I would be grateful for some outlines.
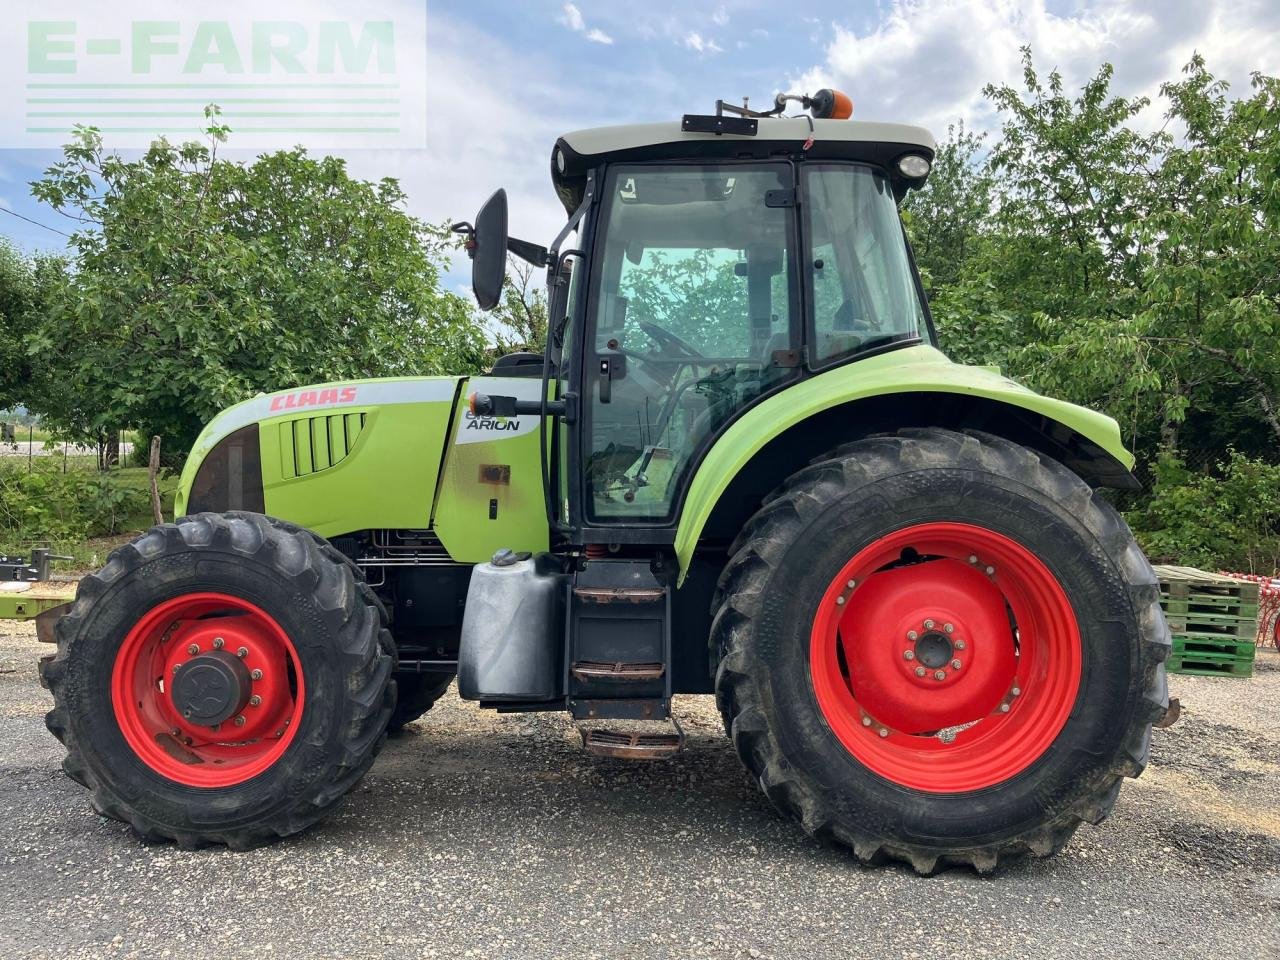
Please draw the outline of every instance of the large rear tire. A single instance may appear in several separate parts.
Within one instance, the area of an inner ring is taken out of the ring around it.
[[[72,609],[57,623],[58,654],[42,666],[42,678],[55,698],[46,726],[68,747],[63,770],[90,791],[96,811],[129,824],[145,840],[176,840],[183,848],[218,842],[240,850],[299,832],[325,816],[369,768],[382,744],[394,701],[394,650],[381,604],[348,561],[322,539],[296,526],[250,513],[202,514],[160,525],[113,553],[100,571],[82,580]]]
[[[720,582],[711,634],[718,703],[742,761],[775,805],[810,833],[846,844],[863,861],[904,860],[926,875],[947,864],[967,864],[984,873],[1018,854],[1049,856],[1061,848],[1082,821],[1098,823],[1111,811],[1124,776],[1138,776],[1148,759],[1151,725],[1168,705],[1163,666],[1171,647],[1154,574],[1121,517],[1079,478],[1057,462],[1000,438],[928,428],[852,443],[791,477],[741,532]]]

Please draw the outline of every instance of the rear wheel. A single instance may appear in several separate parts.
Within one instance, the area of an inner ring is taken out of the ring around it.
[[[394,652],[381,604],[342,555],[309,531],[255,514],[198,514],[154,529],[113,553],[103,569],[82,581],[74,606],[57,624],[58,653],[41,670],[56,702],[46,725],[68,747],[63,770],[90,790],[98,812],[128,823],[145,839],[173,839],[187,847],[215,841],[239,849],[298,832],[323,817],[368,769],[383,741],[392,708]]]
[[[792,477],[742,532],[721,581],[711,638],[719,663],[716,695],[740,756],[776,805],[811,832],[848,844],[862,860],[902,859],[925,874],[952,862],[990,871],[1007,855],[1056,853],[1082,820],[1098,823],[1111,810],[1123,775],[1137,776],[1147,760],[1151,724],[1167,703],[1163,662],[1170,648],[1154,575],[1119,515],[1073,474],[1055,462],[996,437],[923,429],[851,444]]]

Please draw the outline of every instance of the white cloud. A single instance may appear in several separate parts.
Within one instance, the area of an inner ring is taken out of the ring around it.
[[[590,42],[608,45],[614,44],[613,38],[602,30],[595,28],[588,29],[584,18],[579,8],[574,3],[564,3],[562,15],[557,20],[574,32],[584,33],[586,39]]]
[[[730,17],[727,9],[725,5],[721,4],[715,11],[712,16],[712,21],[719,26],[726,26],[729,22]]]
[[[686,47],[700,53],[718,53],[723,52],[722,48],[712,39],[703,37],[699,32],[690,32],[683,37],[683,42]]]
[[[962,117],[972,127],[989,128],[999,123],[980,91],[987,82],[1021,84],[1020,45],[1031,44],[1040,74],[1059,69],[1069,90],[1079,87],[1105,60],[1115,64],[1115,92],[1155,97],[1160,82],[1175,79],[1194,50],[1206,55],[1209,69],[1243,92],[1252,69],[1274,74],[1280,66],[1280,55],[1273,40],[1280,28],[1280,6],[1260,0],[1081,0],[1059,15],[1046,0],[897,0],[885,8],[873,29],[860,32],[837,25],[822,62],[792,80],[795,87],[809,91],[831,84],[846,90],[855,100],[855,117],[921,123],[940,135],[948,123]]]
[[[566,3],[563,8],[563,13],[559,20],[563,25],[576,32],[580,32],[585,30],[585,21],[578,7],[572,3]]]

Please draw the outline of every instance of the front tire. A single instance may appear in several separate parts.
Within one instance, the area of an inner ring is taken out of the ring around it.
[[[73,608],[57,623],[58,654],[41,668],[55,704],[45,723],[67,748],[63,770],[90,790],[96,811],[129,824],[145,840],[176,840],[183,848],[218,842],[240,850],[299,832],[325,816],[367,771],[382,744],[394,701],[394,650],[381,605],[351,564],[325,541],[304,529],[254,513],[201,514],[158,526],[113,553],[103,569],[81,581]]]
[[[954,863],[988,872],[1009,856],[1055,854],[1083,820],[1097,824],[1112,810],[1123,776],[1138,776],[1148,759],[1151,725],[1168,705],[1163,665],[1171,647],[1154,574],[1120,516],[1075,475],[1053,460],[993,436],[929,429],[858,441],[793,476],[744,529],[721,578],[711,635],[718,703],[743,763],[777,807],[809,832],[845,844],[862,860],[902,859],[924,874]]]

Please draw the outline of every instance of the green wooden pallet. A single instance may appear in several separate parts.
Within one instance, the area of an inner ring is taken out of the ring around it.
[[[1203,655],[1219,656],[1252,662],[1255,657],[1255,645],[1253,641],[1174,635],[1173,640],[1173,656],[1193,659]]]
[[[1166,668],[1170,673],[1210,676],[1224,676],[1246,678],[1253,676],[1253,661],[1233,658],[1210,659],[1205,655],[1197,655],[1182,658],[1174,656],[1167,661]]]
[[[1161,603],[1167,614],[1175,616],[1227,616],[1248,619],[1256,619],[1260,606],[1256,598],[1251,600],[1247,597],[1197,594],[1188,596],[1176,597],[1166,592],[1162,582]]]
[[[1257,618],[1244,618],[1232,616],[1211,616],[1200,614],[1192,616],[1181,616],[1166,612],[1166,618],[1171,631],[1176,635],[1193,635],[1203,637],[1212,637],[1254,639],[1257,633]]]

